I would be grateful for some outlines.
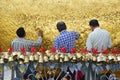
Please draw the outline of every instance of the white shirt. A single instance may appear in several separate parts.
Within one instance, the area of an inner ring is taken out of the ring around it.
[[[24,38],[18,38],[12,41],[11,47],[15,48],[14,49],[14,51],[20,51],[20,49],[24,46],[25,47],[27,52],[30,52],[30,47],[33,46],[35,47],[40,46],[40,45],[42,41],[42,37],[39,36],[37,41],[36,42],[29,40],[28,40]]]
[[[95,28],[93,32],[90,33],[87,39],[86,46],[88,51],[91,51],[91,48],[95,48],[98,49],[98,52],[101,52],[101,49],[106,49],[111,47],[112,45],[110,34],[109,35],[108,31],[102,29],[98,27],[99,28]]]

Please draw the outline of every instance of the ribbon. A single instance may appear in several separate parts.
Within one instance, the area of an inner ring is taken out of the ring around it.
[[[112,51],[111,52],[115,55],[119,54],[119,50],[115,48],[114,48],[110,50]]]
[[[79,70],[77,72],[76,70],[75,77],[74,76],[75,80],[81,80],[81,79],[83,76],[82,72]]]
[[[26,48],[23,46],[20,50],[20,51],[23,55],[26,51]]]
[[[56,49],[57,48],[53,47],[51,49],[52,54],[56,54]]]
[[[67,49],[65,47],[61,47],[63,48],[60,48],[60,51],[63,53],[67,53]]]
[[[1,46],[0,49],[0,53],[3,51]]]
[[[41,47],[40,50],[41,53],[44,54],[46,50],[45,48]]]
[[[108,49],[102,49],[102,52],[107,55],[109,53]]]
[[[64,72],[62,71],[67,72],[67,67],[69,66],[62,64],[61,65],[61,72]]]
[[[12,53],[14,51],[13,47],[10,47],[8,50],[9,53]]]
[[[98,53],[98,49],[94,48],[91,48],[91,49],[93,53],[93,54],[97,55]]]
[[[32,46],[31,47],[31,53],[34,54],[36,53],[36,48]]]
[[[77,70],[81,70],[82,64],[81,63],[77,63],[76,66]]]
[[[71,53],[74,54],[76,53],[76,49],[75,48],[71,48]]]
[[[84,54],[88,53],[88,52],[87,48],[80,48],[80,51]]]

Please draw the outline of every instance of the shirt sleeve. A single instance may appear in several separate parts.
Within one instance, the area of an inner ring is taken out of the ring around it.
[[[42,38],[43,37],[39,36],[37,41],[36,42],[32,41],[29,42],[31,42],[31,46],[36,46],[34,47],[40,46],[40,45],[42,42]]]
[[[54,42],[54,46],[58,51],[59,47],[59,40],[56,38]]]
[[[73,32],[75,36],[75,39],[78,39],[80,36],[80,34],[74,31]]]
[[[91,51],[92,45],[91,35],[89,35],[87,39],[86,46],[88,51]]]
[[[108,48],[111,48],[112,46],[112,41],[110,35],[109,36]]]
[[[10,47],[13,47],[13,40],[10,45]]]

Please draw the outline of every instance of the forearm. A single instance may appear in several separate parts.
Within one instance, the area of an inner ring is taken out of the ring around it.
[[[36,47],[41,45],[42,41],[42,37],[40,36],[39,36],[37,41],[36,42],[32,42],[32,46],[35,46]]]

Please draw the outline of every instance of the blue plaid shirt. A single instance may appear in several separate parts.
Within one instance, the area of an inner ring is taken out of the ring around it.
[[[79,34],[78,33],[73,31],[69,32],[65,30],[61,31],[59,36],[57,36],[54,43],[54,47],[58,50],[63,47],[64,47],[68,50],[66,51],[69,52],[71,51],[71,48],[75,48],[76,44],[75,45],[75,40],[79,38]]]

